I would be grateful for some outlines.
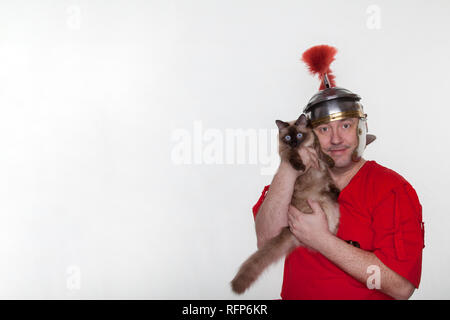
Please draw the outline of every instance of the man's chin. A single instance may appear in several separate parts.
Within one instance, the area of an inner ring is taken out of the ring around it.
[[[339,155],[327,154],[333,159],[334,163],[334,167],[337,168],[345,168],[351,165],[352,164],[351,155],[346,154],[344,155]]]
[[[353,163],[351,159],[337,159],[339,160],[335,160],[335,164],[334,167],[337,168],[346,168],[350,167]]]

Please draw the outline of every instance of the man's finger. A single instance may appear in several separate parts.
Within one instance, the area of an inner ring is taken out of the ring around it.
[[[310,161],[312,162],[312,166],[314,166],[316,168],[320,167],[318,165],[318,158],[315,152],[310,151],[309,153]]]
[[[311,199],[307,199],[308,203],[313,211],[313,213],[318,213],[322,212],[322,209],[320,205],[317,201]]]
[[[296,206],[290,205],[289,208],[290,209],[287,211],[293,212],[291,213],[296,215],[301,212],[295,207]]]
[[[294,230],[294,221],[292,217],[288,218],[288,225],[292,231],[293,228]]]
[[[318,169],[319,168],[318,159],[316,156],[314,156],[312,162],[313,160],[313,163],[314,167]]]

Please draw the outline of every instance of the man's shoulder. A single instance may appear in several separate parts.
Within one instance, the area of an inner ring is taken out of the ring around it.
[[[367,161],[368,168],[367,173],[368,171],[368,177],[375,182],[384,183],[391,185],[398,185],[409,184],[407,180],[401,175],[395,171],[380,164],[375,161]]]
[[[381,165],[374,161],[368,161],[367,166],[365,173],[365,183],[368,189],[375,194],[382,198],[391,192],[397,189],[402,188],[412,189],[412,187],[408,181],[401,175],[395,171],[382,165]]]

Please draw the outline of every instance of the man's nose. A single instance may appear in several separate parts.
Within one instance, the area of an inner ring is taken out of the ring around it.
[[[338,128],[333,128],[331,129],[332,133],[331,138],[331,143],[337,145],[342,143],[342,138],[339,132],[340,131],[336,129]]]

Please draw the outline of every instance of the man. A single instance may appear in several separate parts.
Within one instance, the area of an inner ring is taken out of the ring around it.
[[[304,111],[307,116],[320,143],[322,151],[334,160],[335,166],[329,170],[336,185],[341,191],[339,198],[340,221],[338,233],[334,235],[329,232],[325,215],[318,203],[309,201],[314,214],[305,214],[290,205],[295,180],[304,171],[296,171],[289,163],[282,161],[270,186],[266,186],[260,199],[253,208],[258,243],[258,247],[279,233],[287,225],[299,241],[311,249],[299,247],[286,257],[281,295],[282,299],[408,299],[420,283],[422,255],[424,244],[424,233],[421,206],[413,187],[398,174],[372,161],[367,161],[361,157],[366,144],[366,116],[363,111],[359,96],[345,89],[331,86],[326,73],[321,75],[324,88],[311,99]],[[316,165],[316,156],[313,150],[302,148],[299,153],[307,168]],[[368,135],[370,143],[373,138]]]

